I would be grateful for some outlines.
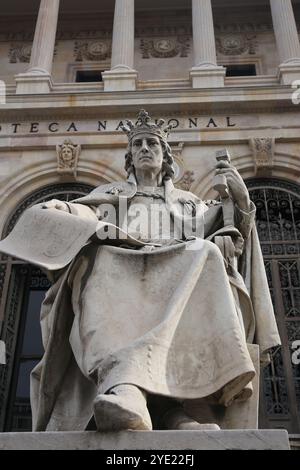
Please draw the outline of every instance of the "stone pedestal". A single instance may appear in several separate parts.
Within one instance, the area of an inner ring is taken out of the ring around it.
[[[116,69],[103,72],[102,75],[104,83],[104,89],[106,92],[117,91],[132,91],[136,90],[136,84],[138,75],[136,71],[131,69],[123,69],[119,68],[121,69]]]
[[[224,87],[224,82],[226,73],[226,69],[224,67],[220,67],[211,65],[212,66],[208,66],[194,67],[190,70],[190,76],[192,83],[192,88],[213,88]]]
[[[233,431],[143,431],[129,431],[118,433],[79,432],[35,433],[6,433],[0,434],[0,450],[126,450],[290,450],[288,435],[285,430],[235,430]]]
[[[300,79],[300,61],[299,59],[299,63],[291,64],[281,64],[279,67],[279,79],[282,85],[292,85],[295,81],[299,81]]]
[[[29,73],[19,74],[15,76],[16,86],[16,94],[22,95],[23,94],[40,94],[49,93],[52,89],[53,85],[50,73],[48,74]]]

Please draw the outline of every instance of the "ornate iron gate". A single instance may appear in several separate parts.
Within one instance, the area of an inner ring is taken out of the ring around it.
[[[271,294],[283,347],[273,349],[271,356],[271,363],[263,372],[260,413],[260,428],[285,428],[292,434],[300,433],[300,305],[300,188],[296,185],[281,180],[263,179],[258,179],[247,182],[251,197],[257,208],[257,227],[262,249]]]

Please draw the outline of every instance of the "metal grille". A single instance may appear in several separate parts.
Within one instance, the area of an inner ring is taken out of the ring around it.
[[[295,347],[295,341],[300,340],[300,188],[293,184],[278,180],[256,180],[248,182],[251,198],[257,208],[257,227],[264,257],[267,276],[276,317],[282,342],[282,347],[274,349],[271,353],[271,363],[262,373],[262,392],[260,413],[261,427],[268,428],[285,428],[291,433],[295,434],[300,432],[300,365],[292,360]]]

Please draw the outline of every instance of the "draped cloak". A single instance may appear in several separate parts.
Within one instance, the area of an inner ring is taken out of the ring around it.
[[[115,246],[109,243],[92,241],[81,250],[59,276],[47,294],[41,310],[41,324],[45,354],[31,375],[31,399],[33,415],[33,429],[37,431],[65,431],[85,429],[93,413],[93,401],[97,393],[104,393],[117,384],[132,383],[150,393],[184,400],[208,397],[215,397],[218,403],[227,405],[250,390],[249,385],[256,373],[248,351],[247,343],[259,344],[262,361],[267,357],[267,351],[280,343],[256,231],[254,224],[254,206],[248,214],[235,207],[235,226],[224,227],[221,204],[205,204],[191,193],[175,189],[169,180],[165,185],[165,206],[173,220],[179,220],[180,206],[193,207],[184,217],[192,220],[199,217],[198,233],[194,237],[150,249],[134,249],[125,245]],[[69,204],[70,212],[80,217],[99,218],[99,207],[104,203],[119,204],[120,196],[130,200],[136,195],[137,187],[129,182],[102,186],[87,196]],[[239,266],[229,265],[214,242],[217,237],[229,236],[236,240],[243,238],[244,244],[239,260]]]

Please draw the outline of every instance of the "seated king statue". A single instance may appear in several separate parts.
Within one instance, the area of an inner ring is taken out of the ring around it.
[[[136,123],[127,120],[123,127],[129,140],[125,163],[128,180],[115,182],[98,187],[86,196],[69,202],[54,200],[33,206],[24,213],[9,236],[0,243],[0,251],[28,261],[46,270],[52,282],[41,309],[41,326],[45,354],[31,374],[31,400],[34,431],[77,431],[91,429],[102,431],[169,429],[220,429],[218,424],[208,420],[206,415],[191,416],[187,412],[189,402],[209,403],[225,409],[251,399],[256,370],[248,347],[256,345],[262,365],[268,363],[268,350],[280,343],[255,225],[255,209],[243,180],[228,158],[218,159],[214,187],[220,191],[217,200],[203,201],[192,193],[174,187],[174,159],[167,139],[171,129],[161,120],[153,122],[147,112],[142,109]]]

